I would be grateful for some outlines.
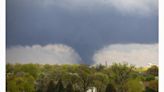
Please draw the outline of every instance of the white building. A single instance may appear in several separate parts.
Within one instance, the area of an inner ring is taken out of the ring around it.
[[[96,87],[92,87],[88,89],[87,92],[97,92]]]

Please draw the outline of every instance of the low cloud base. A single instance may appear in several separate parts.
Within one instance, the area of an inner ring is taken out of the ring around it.
[[[96,52],[93,56],[94,65],[95,64],[106,64],[106,61],[108,65],[109,65],[113,63],[127,63],[138,66],[146,66],[151,63],[151,64],[155,64],[158,65],[158,44],[114,44],[116,45],[112,45],[106,46],[103,48],[97,51]]]

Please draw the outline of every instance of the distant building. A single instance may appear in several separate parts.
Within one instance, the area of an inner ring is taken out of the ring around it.
[[[90,88],[85,92],[97,92],[97,91],[96,87],[92,87]]]

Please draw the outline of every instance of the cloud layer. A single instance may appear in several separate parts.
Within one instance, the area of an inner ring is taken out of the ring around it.
[[[114,44],[116,45],[112,45],[106,46],[103,48],[99,50],[94,54],[93,59],[94,63],[97,64],[105,64],[107,62],[109,64],[111,64],[115,62],[119,63],[123,63],[124,62],[138,66],[145,66],[149,64],[150,63],[154,64],[158,64],[158,44]]]
[[[7,63],[30,63],[49,64],[76,64],[81,62],[82,60],[78,54],[78,53],[75,52],[74,49],[66,45],[60,44],[49,45],[51,44],[44,46],[39,45],[27,46],[16,46],[9,48],[7,48]],[[124,62],[138,66],[145,66],[149,64],[150,63],[154,64],[158,64],[158,44],[115,44],[113,45],[105,46],[105,47],[95,52],[94,56],[93,54],[93,59],[94,63],[92,64],[105,64],[107,61],[108,65],[114,63],[122,63]]]
[[[85,9],[88,10],[97,10],[102,8],[103,9],[107,8],[105,9],[110,10],[108,9],[113,8],[123,13],[130,13],[141,14],[145,14],[154,13],[154,11],[157,11],[158,7],[158,0],[41,0],[43,1],[39,1],[42,6],[45,7],[49,7],[53,5],[54,7],[54,5],[62,8],[73,10],[78,10],[76,9],[81,10]]]
[[[53,44],[55,45],[50,45],[42,46],[38,45],[28,46],[17,46],[9,48],[7,48],[7,63],[32,63],[49,64],[75,64],[81,62],[81,59],[79,55],[74,50],[74,49],[66,45],[60,44]]]

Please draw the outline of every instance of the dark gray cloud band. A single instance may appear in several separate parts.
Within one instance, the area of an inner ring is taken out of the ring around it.
[[[32,46],[36,44],[43,46],[49,44],[59,43],[68,45],[75,49],[81,57],[84,63],[90,64],[93,58],[91,58],[95,51],[107,45],[110,45],[118,43],[128,44],[129,43],[140,43],[151,44],[158,43],[158,25],[157,0],[127,0],[124,3],[123,0],[104,0],[106,1],[98,0],[54,0],[7,0],[7,47],[11,47],[17,45],[27,46]]]

